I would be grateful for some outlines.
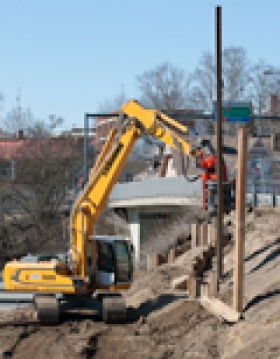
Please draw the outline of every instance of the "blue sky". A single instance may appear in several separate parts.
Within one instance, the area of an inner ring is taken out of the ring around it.
[[[248,57],[253,61],[263,58],[274,66],[280,66],[279,36],[280,30],[280,0],[226,0],[218,2],[207,0],[70,0],[50,0],[46,1],[24,0],[0,0],[0,91],[5,97],[0,113],[0,124],[7,111],[16,104],[16,97],[21,87],[22,107],[29,107],[36,118],[45,119],[51,114],[63,116],[65,129],[73,124],[82,125],[84,112],[96,111],[100,103],[113,98],[120,93],[122,87],[129,98],[139,97],[136,80],[136,76],[167,61],[190,72],[194,70],[204,50],[214,51],[215,41],[215,5],[222,5],[223,46],[243,46],[247,51]]]

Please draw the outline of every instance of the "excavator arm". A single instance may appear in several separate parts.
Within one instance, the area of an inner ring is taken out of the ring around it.
[[[119,112],[122,124],[120,131],[112,130],[109,135],[101,153],[89,175],[89,179],[83,191],[76,201],[72,209],[70,221],[70,263],[73,273],[79,275],[84,279],[86,275],[85,271],[86,251],[88,241],[99,215],[108,199],[111,191],[119,176],[134,145],[143,132],[184,153],[189,156],[196,156],[201,147],[198,145],[193,147],[172,129],[169,127],[171,126],[182,133],[187,133],[188,129],[174,120],[159,111],[144,108],[136,100],[130,100],[122,106]]]
[[[186,141],[173,130],[167,126],[172,126],[183,134],[187,134],[189,130],[186,126],[184,126],[168,116],[161,112],[156,110],[146,109],[140,105],[136,100],[129,101],[121,107],[121,111],[129,118],[137,120],[139,128],[144,132],[149,135],[150,135],[175,149],[179,150],[189,156],[196,156],[197,151],[201,148],[196,146],[194,148],[190,143]]]

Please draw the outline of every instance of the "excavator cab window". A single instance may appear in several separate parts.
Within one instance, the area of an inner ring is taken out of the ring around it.
[[[126,240],[115,240],[111,242],[101,241],[97,241],[97,261],[98,271],[102,272],[111,273],[115,274],[114,279],[114,283],[120,283],[129,282],[132,280],[133,268],[132,253],[129,242],[128,244]]]
[[[109,243],[98,241],[97,244],[97,256],[98,254],[97,260],[98,270],[101,271],[112,273],[114,272],[114,259],[113,254],[112,245]]]
[[[115,241],[114,244],[114,252],[116,263],[116,282],[128,282],[132,280],[132,270],[133,270],[131,254],[131,249],[129,248],[129,244],[124,241]]]

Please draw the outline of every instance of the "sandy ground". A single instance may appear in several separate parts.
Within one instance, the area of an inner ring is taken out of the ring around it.
[[[132,287],[125,295],[128,306],[128,323],[124,325],[106,325],[97,319],[86,314],[64,316],[61,325],[49,327],[39,325],[34,318],[31,308],[20,309],[0,314],[0,353],[3,358],[68,358],[109,358],[177,358],[280,358],[280,281],[278,277],[280,262],[280,212],[267,210],[248,214],[246,221],[246,244],[245,275],[246,287],[244,301],[244,319],[234,325],[223,323],[203,309],[197,301],[190,300],[184,291],[171,291],[170,286],[171,279],[186,273],[186,265],[194,254],[190,252],[178,258],[174,264],[167,265],[148,271],[142,270],[137,273]],[[225,275],[221,289],[221,296],[230,304],[232,300],[233,274],[232,268],[234,243],[225,249]],[[232,221],[231,230],[234,234],[234,214],[226,219]]]

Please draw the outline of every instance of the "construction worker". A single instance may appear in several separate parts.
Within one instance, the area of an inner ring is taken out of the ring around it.
[[[204,172],[201,176],[203,193],[203,209],[207,211],[207,189],[206,185],[207,181],[211,180],[213,181],[217,181],[216,164],[216,156],[213,149],[212,150],[210,154],[210,155],[205,158],[205,154],[202,150],[199,154],[199,164],[200,168],[204,170]],[[222,181],[224,182],[228,180],[227,175],[227,171],[224,159],[222,159]]]

